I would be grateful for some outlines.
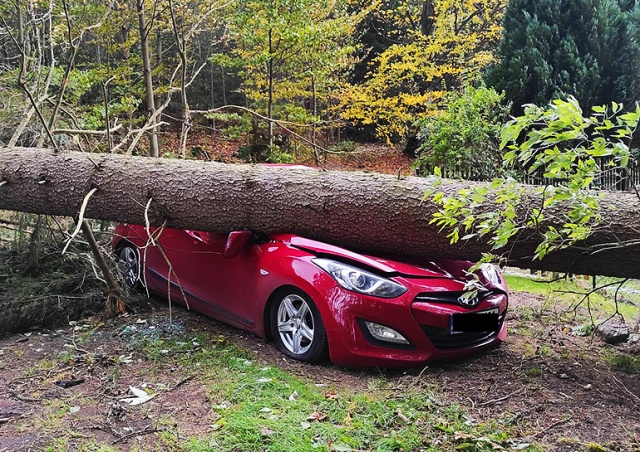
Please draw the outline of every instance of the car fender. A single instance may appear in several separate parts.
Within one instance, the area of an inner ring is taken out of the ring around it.
[[[325,324],[332,321],[332,317],[323,294],[336,287],[337,283],[330,275],[312,262],[314,256],[300,250],[289,248],[281,250],[279,246],[277,250],[265,250],[272,255],[264,256],[261,262],[259,285],[258,291],[264,302],[259,305],[263,307],[261,315],[262,320],[261,325],[257,325],[255,333],[263,337],[271,339],[270,323],[269,318],[271,306],[275,300],[274,296],[282,287],[292,286],[297,288],[309,295],[319,310]],[[260,318],[257,314],[255,318]]]

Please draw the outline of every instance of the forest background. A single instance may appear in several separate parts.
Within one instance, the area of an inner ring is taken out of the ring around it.
[[[328,153],[354,152],[356,142],[382,141],[400,147],[416,159],[415,167],[427,173],[435,166],[473,168],[476,179],[502,173],[499,129],[510,114],[520,114],[524,104],[574,96],[585,111],[613,101],[632,108],[640,93],[640,6],[634,0],[511,0],[378,0],[373,2],[357,0],[139,0],[100,2],[65,0],[3,2],[0,26],[0,146],[42,146],[145,155],[224,160],[229,156],[216,154],[215,149],[232,140],[239,160],[281,163],[312,162],[319,166]],[[210,149],[189,136],[213,135]]]

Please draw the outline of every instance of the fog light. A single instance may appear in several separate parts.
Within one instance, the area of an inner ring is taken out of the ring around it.
[[[400,344],[409,344],[408,340],[404,338],[401,334],[392,328],[368,321],[364,321],[365,324],[368,330],[373,337],[378,340],[388,342]]]

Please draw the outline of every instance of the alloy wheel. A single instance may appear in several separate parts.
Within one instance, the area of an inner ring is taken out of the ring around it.
[[[295,294],[291,294],[282,299],[278,308],[277,315],[277,325],[278,333],[283,344],[293,355],[302,355],[309,351],[313,344],[314,339],[315,323],[314,316],[307,302],[300,296]]]

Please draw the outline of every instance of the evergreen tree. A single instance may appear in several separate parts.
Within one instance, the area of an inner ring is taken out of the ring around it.
[[[513,102],[516,113],[521,112],[521,106],[526,103],[545,104],[554,98],[574,95],[587,112],[591,106],[605,104],[615,101],[621,102],[630,107],[638,99],[640,92],[640,36],[637,30],[640,5],[628,0],[510,0],[504,15],[503,39],[498,53],[499,62],[489,69],[485,79],[488,85],[505,92],[507,99]]]

